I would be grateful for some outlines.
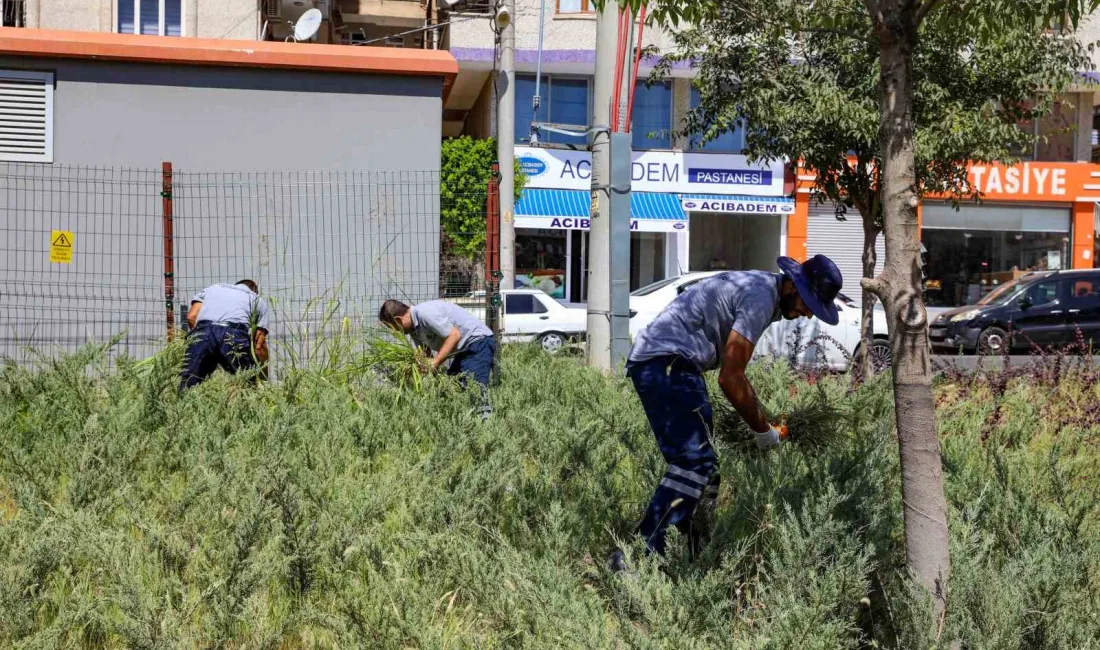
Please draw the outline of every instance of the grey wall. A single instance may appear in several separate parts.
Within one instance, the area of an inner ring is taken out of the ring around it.
[[[321,329],[370,323],[381,301],[391,296],[413,302],[438,296],[439,226],[439,181],[441,118],[440,79],[60,61],[17,62],[0,58],[0,67],[50,69],[56,73],[54,165],[0,163],[0,227],[6,234],[0,246],[0,353],[18,357],[23,345],[67,347],[127,331],[126,351],[143,357],[156,349],[164,339],[163,217],[160,162],[174,163],[175,311],[205,285],[253,277],[276,308],[272,339],[283,363],[323,352],[316,342]],[[50,230],[73,230],[76,242],[72,265],[50,263],[48,254]]]
[[[192,171],[249,171],[339,169],[364,170],[438,170],[441,135],[441,78],[406,77],[237,68],[190,67],[61,60],[31,60],[0,57],[0,69],[47,69],[55,72],[55,163],[106,166],[153,167],[166,160]]]

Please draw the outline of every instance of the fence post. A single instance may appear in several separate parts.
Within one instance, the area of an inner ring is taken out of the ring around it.
[[[162,188],[163,238],[164,289],[166,313],[167,336],[170,342],[174,337],[175,331],[175,294],[174,271],[173,195],[173,171],[171,162],[162,162]]]
[[[486,213],[487,220],[486,227],[486,255],[485,259],[486,279],[486,316],[487,324],[493,332],[499,344],[500,340],[500,321],[498,308],[501,301],[499,295],[500,265],[500,207],[499,184],[499,163],[493,162],[488,187]]]

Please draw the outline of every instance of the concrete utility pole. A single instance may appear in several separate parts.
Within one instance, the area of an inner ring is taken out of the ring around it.
[[[497,82],[498,103],[497,140],[498,147],[497,156],[500,166],[499,194],[500,198],[500,270],[502,275],[500,286],[502,290],[514,289],[515,285],[514,179],[515,99],[515,71],[514,56],[515,38],[514,23],[515,11],[514,0],[503,0],[503,5],[509,16],[507,23],[500,32],[500,70]]]
[[[622,366],[629,351],[629,264],[630,134],[612,134],[611,105],[620,100],[615,95],[614,84],[618,27],[618,3],[607,2],[597,18],[596,66],[594,84],[594,107],[592,124],[596,131],[592,141],[591,223],[589,235],[587,342],[588,365],[607,371],[616,370]]]

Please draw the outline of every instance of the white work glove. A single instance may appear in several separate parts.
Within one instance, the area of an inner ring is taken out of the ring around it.
[[[761,450],[768,450],[778,446],[785,436],[781,430],[774,425],[769,425],[769,429],[764,432],[754,432],[756,447]]]

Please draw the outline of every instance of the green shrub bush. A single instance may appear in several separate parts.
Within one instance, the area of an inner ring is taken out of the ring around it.
[[[178,348],[149,361],[96,369],[102,352],[91,350],[33,371],[7,365],[0,376],[0,646],[23,648],[313,647],[424,648],[930,648],[928,609],[905,580],[898,470],[888,381],[853,387],[846,376],[805,381],[783,365],[755,365],[752,377],[768,410],[779,414],[828,404],[841,430],[825,447],[792,445],[768,455],[742,448],[733,434],[719,438],[723,480],[715,538],[704,556],[689,564],[674,533],[668,562],[642,558],[630,535],[664,467],[629,383],[584,369],[575,360],[522,347],[505,349],[493,420],[480,424],[470,397],[441,376],[401,395],[372,375],[300,370],[275,385],[252,388],[245,379],[221,375],[181,396],[176,395]],[[1046,416],[1100,390],[1061,377],[1062,389],[1017,378],[996,401],[984,380],[940,386],[940,417],[952,521],[954,571],[944,635],[967,648],[1096,648],[1100,642],[1100,530],[1096,498],[1100,482],[1097,427]],[[626,540],[636,573],[611,575],[602,564],[611,547]],[[984,430],[994,407],[1002,411],[995,431]]]

